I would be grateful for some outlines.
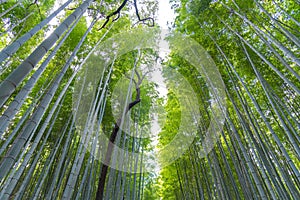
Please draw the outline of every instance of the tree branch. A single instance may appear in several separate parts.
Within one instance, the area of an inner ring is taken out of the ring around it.
[[[140,86],[142,82],[142,80],[140,77],[140,75],[136,69],[135,68],[135,72],[138,78],[138,81],[134,80],[134,78],[132,79],[135,84],[136,88],[136,95],[135,100],[129,103],[126,108],[125,111],[124,115],[120,116],[116,123],[115,124],[109,139],[110,141],[108,145],[105,157],[105,162],[103,162],[107,164],[102,164],[101,172],[98,184],[98,187],[96,196],[96,200],[102,200],[104,191],[105,183],[108,170],[108,164],[110,163],[114,146],[115,141],[120,128],[121,124],[123,120],[123,116],[125,117],[130,110],[141,101],[140,96]],[[137,61],[135,64],[136,65]]]
[[[105,21],[102,26],[98,29],[98,31],[104,28],[105,28],[105,27],[108,23],[111,17],[115,16],[116,15],[118,16],[112,20],[113,22],[120,18],[121,12],[121,11],[125,6],[128,1],[129,0],[124,0],[120,6],[119,5],[118,9],[107,16]],[[148,21],[151,21],[151,24],[147,24],[149,26],[153,27],[154,25],[154,19],[151,17],[149,17],[141,19],[137,5],[137,1],[135,0],[134,1],[134,6],[136,15],[138,19],[138,22],[142,22],[144,25],[145,23],[143,22]]]
[[[134,82],[136,89],[137,87],[137,83],[134,78],[133,80],[132,78],[132,81]],[[125,73],[125,77],[129,79],[130,81],[131,77],[126,74]]]
[[[152,27],[154,26],[154,19],[151,17],[149,17],[141,19],[140,15],[139,14],[138,5],[137,7],[137,2],[138,1],[134,0],[134,4],[136,15],[138,18],[138,22],[141,22],[145,24],[144,22],[147,21],[151,21],[151,24],[147,24]]]
[[[26,14],[28,10],[31,6],[36,5],[41,19],[41,22],[43,20],[40,8],[38,4],[38,0],[35,0],[34,2],[28,5],[26,9]]]
[[[105,163],[107,164],[102,164],[101,174],[100,177],[98,185],[98,188],[96,196],[96,200],[102,200],[103,198],[104,189],[105,185],[105,182],[108,170],[108,165],[105,165],[110,163],[113,150],[114,146],[114,143],[120,128],[121,123],[123,119],[122,116],[117,120],[117,121],[114,126],[112,133],[109,140],[110,140],[109,144],[108,145],[105,157]],[[133,102],[129,103],[125,111],[125,115],[124,116],[136,105],[141,101],[140,96],[140,87],[138,87],[137,86],[136,91],[137,92],[135,100]]]
[[[110,14],[106,17],[106,21],[104,23],[100,28],[101,29],[97,29],[99,30],[103,29],[107,24],[112,16],[118,15],[117,18],[116,18],[112,21],[116,21],[120,16],[120,13],[122,9],[123,9],[128,1],[129,0],[124,0],[120,6],[117,10]]]

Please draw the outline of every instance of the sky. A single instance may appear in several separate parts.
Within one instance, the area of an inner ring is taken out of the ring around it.
[[[174,21],[175,17],[174,11],[171,9],[171,5],[169,4],[169,0],[161,0],[157,1],[159,2],[158,21],[157,22],[161,27],[166,29],[168,26],[167,27],[167,22],[169,22],[169,23]],[[53,11],[55,10],[61,5],[68,0],[57,0],[53,9]]]
[[[174,21],[175,17],[174,11],[171,9],[171,5],[169,4],[169,0],[160,0],[159,3],[158,18],[157,16],[158,21],[157,22],[161,29],[168,29],[168,23],[170,26],[170,23]],[[159,97],[163,97],[165,100],[167,97],[168,90],[166,87],[165,81],[162,75],[162,67],[159,60],[156,64],[156,70],[154,70],[151,74],[151,76],[150,80],[156,83],[158,87],[157,90]],[[150,132],[151,130],[151,144],[155,147],[153,153],[157,155],[159,151],[158,147],[157,149],[158,142],[159,144],[158,135],[161,130],[160,124],[158,122],[158,116],[156,112],[154,110],[153,114],[154,114],[151,124]],[[169,50],[169,48],[167,44],[162,44],[166,42],[160,41],[160,50],[159,54],[161,58],[165,59],[167,57]],[[155,170],[154,168],[155,174],[153,175],[158,175],[161,168],[160,164],[155,160],[153,164],[155,165]],[[164,124],[165,120],[166,119],[161,119],[163,124]]]
[[[167,27],[167,22],[169,22],[169,23],[174,21],[175,17],[174,11],[171,9],[171,5],[169,4],[169,0],[159,0],[159,5],[158,18],[158,22],[157,22],[161,27],[166,29],[168,26]]]

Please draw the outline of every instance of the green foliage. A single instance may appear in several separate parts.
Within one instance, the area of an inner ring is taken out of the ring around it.
[[[141,85],[140,103],[134,106],[124,121],[128,129],[120,131],[119,147],[145,156],[144,152],[154,153],[168,144],[175,138],[181,123],[181,118],[187,105],[180,105],[180,97],[186,95],[175,90],[184,86],[184,80],[188,81],[196,96],[200,115],[194,141],[187,151],[178,160],[154,173],[129,173],[110,169],[105,190],[108,199],[143,199],[148,200],[167,199],[299,199],[299,125],[300,85],[299,76],[299,29],[300,13],[299,3],[290,0],[286,1],[270,0],[263,1],[227,0],[216,1],[208,0],[195,1],[173,0],[173,7],[178,14],[175,23],[175,31],[180,32],[198,42],[213,58],[226,86],[227,99],[219,99],[227,104],[225,113],[226,117],[220,138],[210,153],[203,157],[202,151],[204,139],[213,115],[211,93],[205,80],[190,63],[180,57],[177,50],[172,50],[171,55],[163,64],[162,76],[169,78],[165,83],[169,91],[165,98],[158,95],[157,84],[145,78]],[[99,40],[108,32],[104,40],[136,26],[135,32],[142,31],[143,24],[135,25],[137,20],[130,15],[129,7],[125,7],[117,21],[110,20],[106,27],[100,30],[107,15],[115,10],[123,1],[105,1],[93,1],[89,7],[87,14],[83,16],[49,64],[16,114],[11,119],[0,140],[1,156],[0,167],[4,168],[10,162],[8,154],[17,142],[25,141],[13,162],[19,162],[5,173],[0,183],[0,199],[17,198],[30,199],[34,197],[44,199],[61,199],[69,192],[65,199],[95,199],[101,163],[98,159],[103,154],[101,141],[97,141],[97,134],[102,133],[109,137],[124,108],[135,99],[137,92],[133,81],[130,89],[130,77],[135,64],[140,75],[148,71],[155,71],[153,63],[158,57],[157,53],[150,49],[142,49],[137,64],[138,51],[133,51],[117,57],[110,75],[109,68],[104,71],[104,80],[108,80],[107,92],[102,84],[98,89],[99,82],[87,85],[80,96],[89,95],[89,89],[105,94],[103,98],[96,99],[95,104],[102,103],[99,110],[95,111],[97,122],[95,126],[99,131],[92,131],[90,124],[81,123],[81,127],[74,124],[75,116],[84,123],[89,113],[79,113],[87,107],[74,108],[73,96],[76,91],[74,79],[53,113],[50,112],[63,89],[74,74],[81,78],[79,82],[83,84],[84,70],[76,71]],[[24,34],[49,15],[55,1],[8,1],[0,5],[0,14],[20,2],[17,6],[0,18],[0,48],[3,48]],[[21,47],[7,62],[1,63],[0,80],[3,81],[46,37],[58,24],[53,25],[49,24]],[[54,94],[47,93],[86,31],[92,18],[100,16],[75,57]],[[161,130],[158,134],[158,142],[152,138],[136,138],[126,132],[144,135],[150,133],[154,114],[158,114],[158,120]],[[141,7],[141,17],[155,17],[158,1],[137,1]],[[97,65],[104,60],[91,54],[85,65],[93,66],[86,76],[101,77]],[[41,113],[41,99],[53,95],[53,99],[39,121],[31,121],[39,108]],[[43,58],[22,83],[1,109],[1,115],[11,103],[31,76],[35,73]],[[75,1],[55,19],[60,23],[84,1]],[[20,138],[30,123],[34,130],[24,138]],[[129,88],[129,102],[121,101],[120,105],[116,104],[116,98],[126,98]],[[141,157],[137,164],[131,166],[131,171],[139,172]],[[172,76],[172,70],[178,72],[182,77]],[[44,131],[38,135],[43,126],[47,126]],[[134,74],[133,78],[137,81],[138,75]],[[47,117],[52,115],[47,123]],[[124,42],[124,46],[131,45]]]

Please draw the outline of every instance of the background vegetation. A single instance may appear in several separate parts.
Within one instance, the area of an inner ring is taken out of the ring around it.
[[[17,1],[0,1],[0,82],[0,199],[96,199],[103,165],[96,157],[103,156],[98,134],[103,133],[109,137],[117,124],[114,114],[127,104],[112,109],[114,87],[126,73],[132,87],[131,102],[137,97],[137,87],[134,83],[142,72],[157,70],[152,63],[157,61],[162,63],[162,75],[167,78],[171,69],[179,72],[190,84],[197,95],[200,116],[196,138],[186,153],[172,164],[152,173],[140,173],[142,157],[129,166],[131,173],[108,169],[103,186],[103,199],[279,199],[300,199],[300,139],[299,135],[300,129],[300,39],[300,2],[296,0],[202,0],[198,1],[170,0],[177,17],[170,29],[192,38],[205,48],[215,62],[222,76],[226,89],[226,99],[219,99],[227,104],[224,126],[219,139],[210,153],[203,157],[201,153],[203,139],[213,115],[211,97],[207,84],[194,67],[178,55],[178,50],[172,50],[168,58],[161,60],[158,53],[148,49],[136,50],[119,57],[100,75],[104,80],[89,87],[96,87],[92,106],[85,117],[86,123],[81,127],[76,126],[76,118],[81,108],[71,100],[75,90],[79,97],[84,97],[88,89],[76,90],[75,83],[79,77],[84,78],[83,67],[86,61],[97,65],[97,58],[86,59],[97,45],[120,32],[152,25],[156,28],[158,1],[150,1],[68,0],[63,3],[53,0]],[[175,92],[169,89],[165,99],[158,94],[158,86],[146,78],[140,86],[140,102],[132,108],[116,138],[115,144],[129,152],[122,156],[129,157],[131,152],[140,152],[142,156],[169,143],[176,134],[180,122],[182,110]],[[128,136],[125,131],[137,135],[150,128],[153,115],[149,111],[155,104],[158,108],[160,128],[156,147],[151,138],[140,138]],[[140,67],[137,73],[132,73],[136,67]],[[171,82],[166,81],[167,87],[171,88]],[[110,162],[118,162],[114,156]],[[83,82],[83,88],[90,84]]]

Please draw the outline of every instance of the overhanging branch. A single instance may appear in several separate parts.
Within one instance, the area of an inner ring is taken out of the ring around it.
[[[151,24],[146,24],[148,25],[152,27],[154,26],[154,19],[151,17],[149,17],[141,19],[140,15],[139,14],[138,6],[137,5],[137,1],[135,0],[134,1],[135,12],[138,19],[138,22],[142,22],[144,25],[145,23],[143,22],[149,21],[150,21]]]
[[[115,16],[117,17],[112,20],[113,22],[120,18],[121,12],[121,11],[125,6],[128,1],[129,0],[124,0],[120,6],[113,12],[107,16],[105,22],[103,24],[98,30],[105,28],[108,23],[113,16]],[[150,21],[152,23],[148,24],[146,24],[152,27],[154,26],[154,19],[152,17],[142,18],[140,16],[139,11],[137,6],[137,2],[138,1],[134,0],[134,6],[136,15],[138,19],[138,22],[142,22],[144,25],[146,21]]]

